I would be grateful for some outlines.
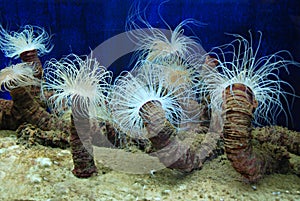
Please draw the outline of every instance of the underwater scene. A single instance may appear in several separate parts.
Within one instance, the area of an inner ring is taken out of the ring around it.
[[[0,0],[0,193],[0,201],[207,201],[282,201],[300,201],[300,3],[296,0],[239,0],[88,0],[84,1],[72,0]]]

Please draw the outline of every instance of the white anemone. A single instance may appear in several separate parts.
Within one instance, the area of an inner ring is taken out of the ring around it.
[[[3,88],[4,90],[9,91],[13,89],[18,87],[35,86],[40,86],[40,80],[35,77],[35,74],[37,74],[37,70],[32,66],[28,63],[18,63],[20,64],[12,65],[10,66],[5,68],[0,71],[0,84]],[[2,88],[0,88],[1,92]]]
[[[54,93],[48,100],[50,107],[59,113],[63,113],[71,106],[73,106],[73,110],[86,117],[93,117],[104,119],[102,120],[110,119],[110,115],[107,108],[106,101],[106,97],[109,92],[111,79],[112,75],[111,72],[107,71],[105,67],[101,66],[97,60],[86,57],[85,61],[73,53],[58,61],[54,59],[52,59],[45,64],[45,81],[42,86],[44,90]]]
[[[36,26],[27,25],[23,27],[23,29],[19,32],[17,32],[13,31],[9,32],[6,30],[0,25],[0,47],[1,49],[4,53],[6,57],[15,58],[19,57],[19,55],[23,52],[36,49],[38,51],[38,55],[41,56],[51,51],[53,47],[50,42],[51,38],[51,34],[50,36],[43,28]]]
[[[252,36],[250,32],[250,42],[240,35],[232,35],[236,37],[231,43],[214,48],[209,54],[215,58],[212,62],[218,62],[218,66],[210,70],[207,66],[205,73],[201,75],[203,79],[204,85],[201,89],[202,93],[210,95],[211,107],[220,111],[223,102],[222,95],[225,89],[235,83],[240,83],[245,85],[252,90],[258,103],[258,108],[256,108],[254,115],[255,116],[254,123],[260,126],[262,122],[269,123],[275,123],[275,121],[280,112],[284,112],[285,116],[288,117],[290,112],[288,107],[287,112],[283,107],[282,100],[288,105],[287,95],[294,95],[294,91],[291,85],[279,78],[279,73],[283,70],[287,70],[288,65],[299,65],[299,63],[295,62],[288,51],[279,51],[274,54],[258,58],[258,52],[261,41],[261,31],[260,36],[256,50],[253,46]],[[291,89],[291,92],[287,92],[282,89],[282,85],[285,85]],[[287,56],[291,60],[286,60],[283,56]]]
[[[124,75],[120,75],[116,80],[110,96],[109,103],[114,119],[114,121],[118,128],[124,132],[135,137],[144,137],[145,133],[144,123],[140,114],[142,106],[149,102],[159,102],[164,110],[166,119],[178,129],[180,129],[180,123],[191,121],[184,108],[189,108],[183,106],[189,102],[189,100],[192,96],[191,91],[187,90],[185,83],[178,85],[171,85],[166,79],[161,68],[150,62],[144,61],[143,66],[139,68],[140,69],[133,74],[130,72],[124,72]],[[148,70],[141,70],[145,68]]]
[[[186,59],[195,54],[203,53],[204,51],[199,43],[199,39],[195,36],[188,36],[184,35],[184,27],[188,29],[193,32],[190,25],[200,26],[204,24],[194,19],[188,18],[179,23],[173,30],[162,17],[159,10],[163,3],[159,5],[158,12],[160,19],[166,27],[166,29],[153,27],[148,21],[146,14],[147,12],[147,7],[141,10],[140,7],[140,2],[136,2],[138,3],[133,4],[129,12],[126,22],[126,30],[128,34],[130,39],[137,44],[137,50],[136,57],[142,60],[146,59],[150,61],[159,60],[163,60],[168,57],[174,55],[183,59]]]

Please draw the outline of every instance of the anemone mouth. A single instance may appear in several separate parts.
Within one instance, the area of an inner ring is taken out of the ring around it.
[[[148,113],[151,113],[152,108],[157,107],[163,108],[162,107],[162,105],[160,101],[156,100],[149,100],[140,107],[139,110],[138,114],[142,117],[143,121],[145,121],[144,124],[148,121],[151,114]]]
[[[12,65],[10,66],[5,68],[0,71],[0,86],[2,86],[1,90],[2,92],[2,88],[7,91],[11,91],[13,89],[20,87],[35,86],[39,86],[41,85],[41,81],[37,78],[34,76],[38,73],[34,66],[35,65],[31,65],[28,63],[18,63],[20,64]]]
[[[61,111],[61,115],[72,106],[73,111],[77,109],[79,113],[88,118],[94,118],[109,119],[109,111],[100,112],[99,109],[103,110],[107,110],[106,103],[106,97],[110,90],[110,84],[112,73],[103,66],[95,59],[89,58],[88,56],[80,57],[74,54],[71,54],[58,61],[54,59],[52,59],[45,64],[45,81],[42,86],[43,91],[54,91],[53,95],[48,98],[48,105],[56,111]],[[85,112],[82,110],[88,110]]]
[[[0,47],[1,49],[4,53],[6,57],[15,58],[19,57],[22,52],[33,50],[37,50],[38,51],[38,55],[41,56],[48,53],[52,50],[54,46],[52,45],[51,44],[51,38],[52,36],[47,33],[43,28],[37,26],[27,25],[25,26],[18,32],[13,31],[9,32],[6,30],[0,25]]]
[[[180,58],[176,58],[175,60],[162,61],[160,65],[162,66],[164,73],[165,71],[166,78],[169,82],[175,85],[179,85],[184,83],[188,85],[190,86],[188,87],[196,87],[196,85],[198,85],[200,75],[199,73],[199,69],[196,68],[198,67],[191,64],[190,64],[189,60],[184,60]]]

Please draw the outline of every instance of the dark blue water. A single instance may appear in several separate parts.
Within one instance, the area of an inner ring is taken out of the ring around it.
[[[259,30],[263,32],[262,46],[260,54],[263,55],[270,54],[283,49],[289,50],[294,57],[295,60],[300,61],[300,4],[298,0],[241,0],[237,1],[231,0],[170,0],[161,7],[161,14],[171,27],[175,27],[178,23],[187,18],[194,18],[206,24],[206,26],[201,27],[197,27],[193,30],[201,40],[203,46],[207,51],[213,47],[230,42],[233,38],[223,33],[236,33],[244,36],[248,36],[248,29],[254,33]],[[105,40],[117,34],[124,32],[126,18],[130,7],[133,2],[132,0],[88,0],[84,1],[66,0],[61,1],[51,0],[29,0],[23,1],[19,0],[0,0],[0,21],[3,27],[7,27],[11,30],[17,30],[19,26],[28,24],[35,25],[42,27],[54,34],[53,43],[55,46],[51,53],[41,58],[43,62],[53,57],[58,59],[72,52],[80,55],[87,54]],[[292,85],[299,96],[300,94],[300,84],[299,80],[300,72],[300,68],[290,67],[290,74],[282,73],[281,77]],[[153,0],[149,6],[147,12],[149,16],[148,20],[154,26],[159,27],[163,25],[158,16],[157,9],[161,1]],[[294,126],[290,121],[288,125],[291,129],[300,130],[300,97],[294,101],[293,114]],[[0,52],[0,68],[3,68],[9,64],[19,62],[5,58]],[[112,68],[116,74],[121,71],[126,64],[121,64],[128,61],[123,60],[112,65]],[[285,118],[280,116],[278,120],[278,124],[285,125]],[[1,93],[2,97],[10,98],[8,93]]]

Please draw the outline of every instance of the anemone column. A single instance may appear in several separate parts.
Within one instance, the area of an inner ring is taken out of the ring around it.
[[[0,102],[0,129],[6,130],[16,130],[20,124],[21,116],[21,115],[16,109],[13,104],[13,102],[14,101],[1,99]]]
[[[48,100],[52,105],[53,110],[62,114],[70,109],[72,110],[72,117],[70,139],[70,144],[74,165],[73,174],[78,177],[82,178],[92,176],[92,174],[97,172],[93,157],[92,141],[91,138],[94,134],[91,128],[93,123],[90,119],[104,118],[109,116],[105,106],[106,93],[110,87],[110,83],[111,73],[104,68],[98,61],[87,56],[84,59],[74,54],[71,54],[58,61],[54,59],[48,61],[45,70],[45,79],[48,81],[43,84],[43,89],[49,92],[53,91],[53,93]]]
[[[252,144],[251,123],[253,116],[253,111],[257,106],[257,102],[251,89],[242,84],[233,84],[225,89],[223,96],[224,133],[225,149],[228,158],[235,169],[238,172],[250,182],[254,182],[261,178],[264,174],[274,172],[280,170],[281,167],[288,166],[289,162],[288,161],[289,157],[287,153],[271,145],[260,146],[256,147]]]
[[[150,140],[156,152],[151,153],[151,155],[158,157],[161,162],[167,167],[174,169],[180,170],[186,172],[190,172],[195,169],[200,169],[202,165],[206,159],[212,156],[213,152],[208,150],[213,150],[210,144],[205,142],[204,144],[199,143],[195,136],[190,136],[184,139],[180,139],[178,138],[176,130],[173,125],[170,124],[165,117],[164,111],[160,103],[156,101],[149,101],[142,106],[140,110],[140,114],[144,122],[144,124],[148,132],[147,138]]]
[[[142,117],[143,121],[148,133],[147,138],[151,141],[152,145],[152,147],[158,150],[170,144],[171,141],[170,138],[175,136],[176,132],[175,128],[167,121],[165,117],[165,113],[162,107],[161,106],[160,102],[156,101],[149,101],[142,106],[140,110],[140,116]]]
[[[76,177],[83,178],[87,178],[92,176],[92,175],[97,173],[97,168],[94,162],[93,155],[93,148],[91,142],[90,124],[89,119],[80,117],[74,112],[71,116],[71,127],[70,144],[74,168],[72,172]]]
[[[35,74],[35,77],[39,79],[41,79],[43,74],[43,71],[42,64],[38,56],[38,53],[36,49],[31,50],[25,51],[20,54],[20,57],[23,62],[32,62],[34,65],[37,71],[37,74]]]
[[[36,74],[34,76],[40,80],[41,80],[43,75],[43,71],[42,64],[38,56],[38,51],[35,49],[31,50],[25,51],[20,54],[20,57],[23,62],[32,63],[34,69],[36,70]],[[41,87],[34,86],[36,87],[32,87],[29,89],[31,94],[33,94],[36,99],[37,100],[39,101],[40,105],[46,108],[46,104],[43,103],[40,99]]]

